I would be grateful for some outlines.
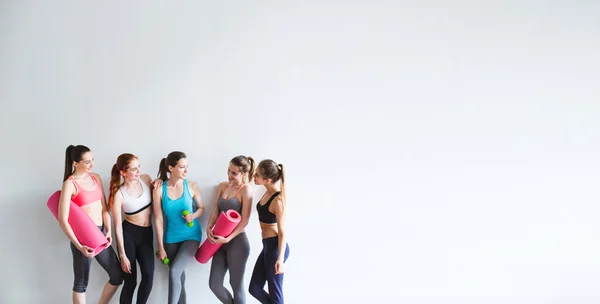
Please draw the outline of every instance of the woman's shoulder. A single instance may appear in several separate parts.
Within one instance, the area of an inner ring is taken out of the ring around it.
[[[149,174],[145,173],[141,175],[140,178],[143,182],[145,182],[147,186],[151,186],[150,185],[152,182],[152,180]]]
[[[91,175],[96,179],[99,181],[102,181],[102,179],[100,175],[101,174],[99,174],[95,172],[91,172],[90,175]]]

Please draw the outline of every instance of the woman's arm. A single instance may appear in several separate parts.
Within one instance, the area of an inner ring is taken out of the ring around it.
[[[283,200],[278,196],[271,205],[269,209],[276,215],[278,231],[278,244],[279,254],[275,265],[276,273],[277,274],[283,273],[283,263],[285,255],[286,244],[285,225],[285,212]]]
[[[200,191],[198,185],[194,182],[190,182],[189,184],[192,191],[192,198],[196,204],[197,210],[191,214],[186,217],[186,218],[191,216],[191,217],[190,221],[194,219],[194,218],[198,218],[202,216],[204,213],[205,208],[203,202]]]
[[[214,235],[212,232],[213,227],[215,224],[219,214],[219,210],[218,205],[219,198],[222,194],[222,190],[227,183],[225,182],[221,182],[217,188],[217,193],[213,207],[207,224],[206,231],[207,239],[208,239],[210,243],[216,243],[216,240]]]
[[[123,242],[123,234],[121,214],[121,210],[123,201],[123,197],[119,190],[117,191],[113,200],[112,213],[113,213],[114,221],[115,233],[117,245],[118,253],[120,258],[126,257]]]
[[[145,183],[148,188],[152,191],[154,190],[154,185],[151,178],[148,174],[142,174],[140,177],[141,180]]]
[[[163,233],[164,228],[163,224],[162,199],[162,187],[156,187],[153,191],[153,212],[155,224],[155,229],[158,249],[159,253],[164,252]],[[158,256],[161,260],[165,258]]]
[[[217,188],[217,194],[215,198],[215,202],[209,218],[208,220],[207,229],[212,229],[212,228],[216,222],[217,219],[219,214],[218,209],[219,211],[218,204],[219,198],[222,194],[222,190],[226,182],[221,182]]]
[[[59,200],[58,213],[58,221],[60,226],[64,233],[68,238],[75,246],[77,248],[81,251],[82,245],[78,240],[75,235],[73,230],[68,221],[70,209],[71,198],[75,190],[74,184],[69,180],[63,181],[63,183]]]
[[[253,200],[252,192],[250,186],[247,184],[241,192],[242,204],[242,209],[241,220],[234,229],[229,236],[224,239],[226,243],[230,241],[243,231],[247,225],[248,225],[251,213]]]

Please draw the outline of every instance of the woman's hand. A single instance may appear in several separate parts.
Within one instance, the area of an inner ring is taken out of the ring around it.
[[[275,262],[275,274],[282,274],[284,271],[284,264],[283,260],[279,259]]]
[[[187,223],[188,223],[192,222],[196,217],[197,219],[197,216],[195,212],[184,216],[182,216]]]
[[[155,179],[152,183],[154,189],[160,188],[162,186],[163,180],[159,179]]]
[[[131,274],[131,267],[129,259],[125,256],[124,255],[121,259],[121,267],[124,272],[127,273]]]
[[[215,236],[213,233],[212,229],[207,227],[206,233],[207,235],[207,239],[208,239],[210,243],[214,244],[216,243]]]
[[[164,249],[159,249],[157,255],[159,260],[162,261],[166,258],[167,258],[167,255]]]
[[[214,235],[213,233],[213,237],[214,241],[213,243],[218,244],[224,244],[229,242],[230,241],[226,238],[218,235]]]
[[[94,250],[91,248],[87,246],[81,244],[77,247],[83,254],[83,255],[89,258],[92,258],[93,256]]]
[[[109,243],[105,246],[108,247],[112,244],[112,239],[111,234],[109,231],[106,235],[106,237],[108,242]]]

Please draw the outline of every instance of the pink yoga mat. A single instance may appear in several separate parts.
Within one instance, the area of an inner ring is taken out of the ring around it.
[[[216,222],[213,230],[213,234],[225,237],[229,236],[234,229],[241,220],[241,215],[237,211],[233,210],[229,210],[225,212],[221,212]],[[195,255],[196,260],[200,263],[204,264],[212,257],[221,246],[223,244],[212,244],[207,238],[203,243],[198,249]]]
[[[94,256],[95,256],[107,247],[108,241],[106,237],[89,216],[77,205],[72,201],[70,201],[70,207],[68,221],[76,237],[81,244],[94,249]],[[61,191],[59,190],[52,194],[48,200],[47,206],[57,221],[58,219],[58,209]]]

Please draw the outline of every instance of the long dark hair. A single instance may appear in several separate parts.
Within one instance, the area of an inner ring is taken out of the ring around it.
[[[77,162],[81,161],[83,154],[87,152],[91,151],[87,146],[81,145],[73,146],[75,145],[69,145],[66,149],[65,166],[63,182],[66,181],[73,171],[73,162]]]
[[[169,172],[168,167],[170,166],[174,167],[176,166],[178,161],[183,158],[187,158],[186,154],[184,152],[178,151],[174,151],[170,153],[169,152],[168,156],[160,161],[158,174],[157,177],[162,180],[164,181],[168,180],[168,175],[167,175]]]

